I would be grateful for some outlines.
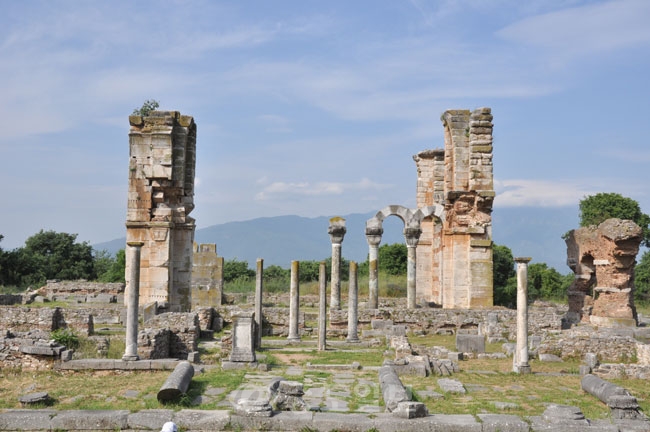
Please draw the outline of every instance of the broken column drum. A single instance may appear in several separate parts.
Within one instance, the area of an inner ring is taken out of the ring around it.
[[[328,233],[330,237],[332,245],[331,284],[331,296],[330,305],[331,309],[338,310],[341,308],[340,277],[340,269],[342,242],[346,232],[345,219],[338,217],[332,217],[329,222]]]
[[[196,125],[193,118],[175,111],[153,111],[146,116],[134,115],[129,117],[130,126],[129,139],[130,150],[127,219],[127,242],[143,242],[141,262],[140,304],[156,302],[169,311],[181,312],[189,311],[191,307],[191,282],[195,221],[189,215],[194,207],[195,150],[196,146]],[[131,259],[127,256],[127,267]]]
[[[157,399],[161,402],[172,401],[180,397],[181,395],[186,393],[188,389],[194,374],[194,369],[190,362],[186,361],[180,361],[165,382],[157,394]]]

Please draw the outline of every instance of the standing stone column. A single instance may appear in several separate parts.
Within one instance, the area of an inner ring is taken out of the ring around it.
[[[521,374],[526,374],[531,373],[531,368],[528,362],[529,358],[528,347],[528,316],[527,293],[527,270],[528,264],[532,259],[529,257],[519,257],[514,259],[517,265],[517,342],[515,354],[513,357],[513,372]]]
[[[369,245],[369,294],[368,309],[378,309],[378,293],[379,289],[378,280],[378,252],[379,246],[383,232],[382,228],[372,228],[366,227],[366,238]]]
[[[420,227],[405,227],[404,232],[407,248],[407,309],[416,309],[416,249],[421,232]]]
[[[322,351],[326,350],[326,340],[327,310],[327,299],[326,290],[327,286],[326,263],[321,261],[319,268],[319,307],[318,330],[318,350]]]
[[[359,342],[357,326],[358,316],[358,293],[357,270],[357,263],[354,261],[350,261],[349,266],[349,280],[348,303],[348,332],[346,342]]]
[[[299,342],[301,338],[299,332],[299,261],[291,261],[290,302],[289,330],[288,341],[295,342]]]
[[[263,259],[258,258],[256,264],[256,278],[255,301],[254,317],[256,329],[254,349],[260,349],[262,344],[263,317],[262,312],[263,279]]]
[[[331,296],[330,307],[336,310],[340,310],[341,306],[340,281],[340,269],[342,242],[346,232],[345,219],[340,217],[334,217],[330,219],[328,231],[332,244],[331,277]]]
[[[135,361],[140,359],[137,353],[138,321],[139,297],[140,269],[140,265],[141,249],[145,242],[128,242],[129,254],[130,259],[129,264],[129,272],[127,292],[127,302],[126,343],[125,353],[121,359],[125,361]]]

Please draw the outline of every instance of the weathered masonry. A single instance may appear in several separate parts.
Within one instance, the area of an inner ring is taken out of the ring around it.
[[[491,211],[495,194],[493,182],[492,147],[492,117],[490,108],[480,108],[472,112],[468,110],[448,110],[441,117],[444,128],[444,149],[426,150],[414,156],[418,172],[416,204],[418,209],[439,205],[444,206],[443,217],[426,216],[420,223],[421,232],[416,249],[416,286],[418,299],[438,304],[446,308],[478,308],[493,306],[493,279]]]
[[[127,220],[127,242],[144,242],[141,250],[140,305],[156,302],[169,311],[189,311],[191,307],[191,286],[193,243],[195,226],[194,219],[189,216],[194,207],[194,193],[196,126],[192,116],[182,115],[176,111],[153,111],[147,116],[133,115],[129,117],[130,127],[129,137],[130,151]],[[131,259],[126,256],[127,267]]]

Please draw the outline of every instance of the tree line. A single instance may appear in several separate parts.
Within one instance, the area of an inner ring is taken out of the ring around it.
[[[23,247],[5,252],[0,246],[0,286],[22,289],[41,287],[48,279],[71,280],[85,279],[106,282],[124,282],[125,254],[123,248],[114,256],[105,251],[96,251],[86,242],[76,242],[77,234],[60,233],[43,230],[27,239]],[[584,198],[580,203],[580,226],[596,225],[611,217],[634,220],[643,230],[643,246],[650,247],[650,217],[641,211],[637,202],[614,193],[602,193]],[[564,275],[546,264],[533,262],[528,267],[528,291],[531,302],[538,299],[561,300],[566,299],[566,292],[574,277],[571,273]],[[513,308],[516,303],[516,277],[513,254],[508,246],[494,244],[493,249],[493,272],[494,304]],[[407,247],[403,244],[381,245],[378,256],[380,272],[385,275],[402,276],[406,285]],[[247,262],[235,258],[224,261],[223,277],[226,284],[253,287],[256,271],[250,268]],[[650,251],[645,250],[635,268],[635,298],[639,301],[650,301]],[[269,291],[288,291],[291,270],[275,265],[264,268],[264,281]],[[300,261],[299,281],[304,283],[318,281],[320,261]],[[349,273],[349,261],[342,257],[341,268],[341,280],[347,280]],[[358,277],[367,277],[369,264],[367,260],[358,264]],[[329,279],[331,265],[331,256],[325,260]],[[0,243],[3,237],[0,233]]]

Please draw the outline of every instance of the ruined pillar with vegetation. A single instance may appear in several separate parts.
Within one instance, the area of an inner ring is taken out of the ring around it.
[[[143,242],[141,261],[140,303],[144,305],[155,301],[163,308],[173,311],[189,311],[191,306],[191,285],[193,242],[195,226],[194,219],[189,216],[194,207],[194,192],[196,125],[193,118],[175,111],[152,111],[144,115],[134,114],[129,117],[130,126],[129,139],[130,150],[127,219],[127,242]],[[127,256],[127,268],[130,260]]]

